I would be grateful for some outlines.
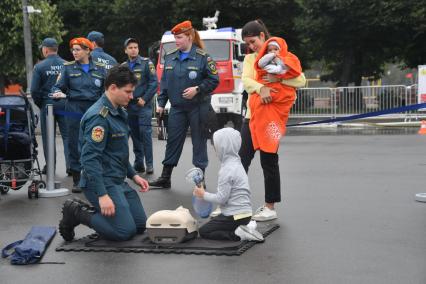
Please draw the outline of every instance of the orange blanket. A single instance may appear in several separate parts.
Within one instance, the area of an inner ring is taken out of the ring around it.
[[[289,79],[297,77],[302,73],[301,65],[297,56],[288,51],[286,43],[284,39],[276,37],[272,37],[263,45],[255,61],[255,67],[257,74],[256,82],[257,81],[276,90],[278,92],[271,92],[272,102],[267,104],[263,104],[260,95],[256,93],[252,93],[249,101],[249,105],[251,112],[250,127],[254,150],[260,149],[265,152],[272,153],[276,153],[278,150],[280,139],[285,133],[286,129],[286,125],[291,108],[293,106],[296,96],[296,90],[292,87],[284,85],[280,82],[272,83],[268,83],[262,80],[263,76],[268,73],[258,66],[258,62],[267,52],[267,46],[270,41],[275,41],[280,45],[280,49],[278,57],[282,60],[288,69],[286,73],[278,76],[283,79]]]

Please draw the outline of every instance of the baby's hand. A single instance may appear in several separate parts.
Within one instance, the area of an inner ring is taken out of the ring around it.
[[[193,191],[193,195],[197,197],[202,198],[204,197],[205,191],[202,185],[200,187],[196,186],[195,186]]]

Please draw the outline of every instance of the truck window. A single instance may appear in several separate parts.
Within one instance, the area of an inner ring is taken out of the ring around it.
[[[226,40],[204,40],[204,41],[206,48],[206,52],[211,56],[214,61],[228,61],[230,56],[230,45],[229,47],[230,42]],[[166,43],[163,43],[163,47],[161,50],[161,64],[165,63],[164,62],[164,57],[165,53],[169,52],[174,49],[176,48],[176,46],[174,42],[170,42]]]

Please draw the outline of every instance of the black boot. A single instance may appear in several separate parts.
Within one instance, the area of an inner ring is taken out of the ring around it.
[[[168,165],[164,165],[163,168],[161,176],[156,180],[154,181],[149,182],[149,185],[153,187],[160,188],[170,188],[171,186],[171,177],[173,169],[173,166]]]
[[[72,241],[75,235],[74,228],[80,224],[83,224],[87,226],[91,227],[90,222],[91,218],[94,213],[90,208],[85,205],[80,204],[80,203],[70,199],[65,201],[63,206],[62,211],[63,216],[59,224],[59,230],[60,234],[64,239],[66,241]]]
[[[72,192],[75,193],[81,193],[82,191],[80,187],[79,188],[80,176],[80,172],[74,171],[72,171],[72,175],[73,183]]]
[[[95,211],[95,207],[88,202],[80,199],[78,198],[73,198],[73,201],[78,203],[83,206],[89,209],[89,210],[94,212]]]

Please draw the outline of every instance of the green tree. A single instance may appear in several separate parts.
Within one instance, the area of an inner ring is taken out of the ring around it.
[[[23,20],[21,0],[1,0],[0,5],[0,37],[0,93],[3,93],[5,85],[12,80],[13,81],[25,83],[25,58],[23,34]],[[42,14],[30,14],[29,19],[30,19],[32,36],[33,56],[34,59],[40,57],[40,53],[38,47],[43,38],[48,37],[54,37],[60,42],[63,34],[65,34],[62,22],[56,11],[56,6],[45,0],[33,0],[28,3],[38,9],[42,10]]]
[[[412,67],[420,63],[421,59],[425,59],[424,45],[425,33],[425,8],[421,1],[408,0],[404,1],[394,0],[367,0],[363,1],[349,0],[301,0],[303,12],[298,24],[304,48],[307,52],[309,60],[316,60],[325,62],[326,72],[321,78],[327,81],[334,81],[341,85],[346,85],[350,83],[360,84],[363,76],[378,78],[382,75],[384,64],[390,62],[404,61]]]
[[[59,14],[64,18],[65,28],[70,31],[64,42],[76,36],[85,36],[92,30],[98,30],[105,34],[106,43],[105,50],[121,61],[125,60],[125,55],[123,51],[123,41],[130,36],[137,38],[141,44],[141,53],[146,57],[148,47],[155,42],[160,40],[164,32],[171,29],[178,22],[189,19],[197,29],[204,29],[202,22],[202,17],[213,16],[216,10],[220,10],[218,27],[232,26],[240,29],[246,22],[262,17],[272,34],[284,37],[292,50],[296,49],[296,53],[302,52],[298,49],[299,43],[295,28],[294,19],[301,11],[300,6],[293,0],[279,0],[263,1],[247,0],[243,2],[234,0],[177,0],[147,1],[126,0],[102,1],[95,2],[87,0],[68,1],[64,0],[56,0],[59,10]],[[65,58],[72,59],[67,46],[61,49],[61,55]]]

